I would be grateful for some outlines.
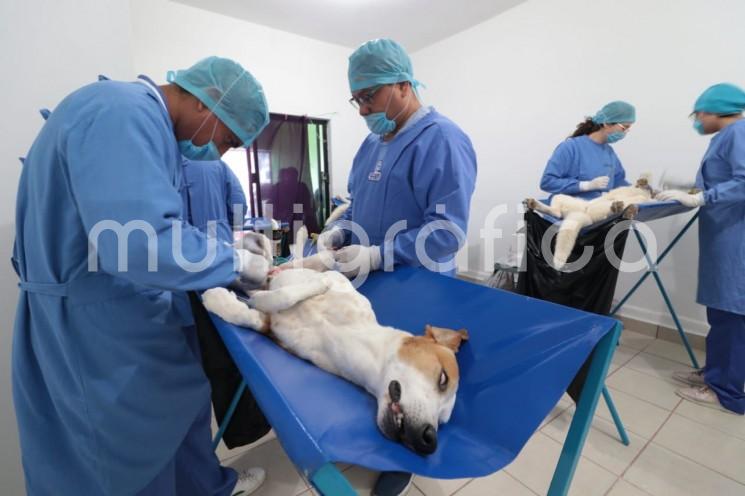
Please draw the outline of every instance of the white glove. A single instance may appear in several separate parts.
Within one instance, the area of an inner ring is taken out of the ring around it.
[[[667,190],[659,192],[655,196],[655,200],[666,201],[677,201],[687,207],[698,207],[703,206],[705,202],[703,192],[695,193],[697,194],[690,194],[683,191],[675,190]]]
[[[237,249],[236,252],[239,258],[239,276],[234,282],[232,286],[246,292],[260,288],[265,285],[271,264],[267,260],[262,254],[255,254],[243,249]]]
[[[257,255],[266,259],[269,264],[273,264],[271,241],[263,234],[251,231],[246,231],[234,244],[235,249],[239,249],[246,250],[251,253]]]
[[[353,245],[349,245],[334,252],[334,258],[338,265],[338,271],[350,278],[360,275],[365,276],[371,272],[379,270],[382,262],[380,247],[375,245],[371,246]]]
[[[609,176],[599,176],[589,181],[579,181],[579,187],[580,191],[584,192],[588,191],[599,190],[607,188],[609,181]]]
[[[319,251],[335,249],[341,247],[345,240],[345,231],[339,227],[335,226],[330,229],[324,231],[318,236],[317,245]]]

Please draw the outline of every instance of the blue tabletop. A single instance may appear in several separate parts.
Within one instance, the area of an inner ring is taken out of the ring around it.
[[[216,326],[287,453],[301,471],[311,475],[326,462],[347,462],[378,470],[401,470],[439,478],[477,477],[493,473],[511,462],[558,400],[595,345],[615,324],[616,320],[434,274],[423,269],[403,268],[391,273],[375,272],[359,290],[370,299],[380,323],[421,334],[426,324],[454,328],[467,327],[470,337],[457,354],[461,374],[460,387],[451,421],[440,428],[437,452],[424,458],[383,437],[375,423],[375,399],[360,388],[291,355],[258,333],[231,325],[214,316]]]

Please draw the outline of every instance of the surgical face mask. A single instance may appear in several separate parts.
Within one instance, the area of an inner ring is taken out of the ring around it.
[[[192,140],[201,129],[204,124],[207,120],[203,121],[190,140],[180,140],[178,143],[179,149],[182,155],[190,160],[199,161],[208,161],[219,160],[221,155],[213,140],[217,125],[217,118],[216,118],[211,137],[207,144],[199,146],[194,144]]]
[[[219,160],[221,156],[217,147],[211,139],[207,144],[199,146],[195,145],[192,140],[180,140],[178,144],[181,154],[188,159],[196,161],[208,161]]]
[[[607,138],[607,142],[610,144],[615,143],[621,140],[626,137],[626,132],[622,132],[618,131],[620,132],[615,132],[608,134]]]
[[[369,114],[364,117],[368,127],[372,133],[382,136],[390,133],[394,131],[396,127],[396,123],[395,119],[399,117],[408,107],[410,100],[410,94],[407,98],[406,106],[392,119],[387,119],[387,111],[392,98],[393,90],[391,90],[387,104],[384,111]]]
[[[693,123],[693,127],[698,133],[699,134],[704,136],[705,132],[703,124],[700,120],[696,119],[695,119]]]

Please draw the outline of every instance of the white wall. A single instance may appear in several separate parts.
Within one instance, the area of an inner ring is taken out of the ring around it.
[[[346,193],[347,178],[354,154],[367,133],[364,122],[347,102],[349,95],[346,73],[348,57],[352,49],[322,42],[177,3],[160,0],[132,0],[132,39],[135,70],[148,75],[160,84],[164,83],[167,70],[187,68],[202,57],[217,55],[231,58],[239,62],[260,81],[265,91],[271,112],[310,116],[330,119],[332,179],[332,194]]]
[[[638,121],[627,138],[615,147],[631,179],[647,170],[658,176],[666,169],[694,175],[708,140],[695,134],[687,117],[698,94],[711,84],[725,80],[745,85],[745,32],[742,28],[745,6],[742,0],[680,1],[616,0],[530,0],[490,20],[413,54],[415,75],[429,87],[423,93],[427,101],[460,124],[473,139],[480,165],[469,233],[469,270],[488,268],[492,260],[483,260],[484,247],[478,235],[488,212],[495,204],[507,202],[510,212],[498,218],[495,226],[504,230],[505,239],[497,244],[496,255],[503,255],[518,218],[517,205],[527,196],[538,195],[540,175],[555,146],[574,130],[575,125],[610,100],[623,99],[637,106]],[[695,304],[697,244],[694,228],[661,267],[661,274],[689,331],[706,332],[704,309]],[[649,280],[626,307],[626,315],[665,324],[663,301]],[[663,246],[684,223],[687,214],[650,223]],[[620,276],[617,297],[636,280],[636,275]],[[629,258],[639,254],[630,241],[626,252]]]
[[[43,107],[52,108],[67,94],[78,87],[96,80],[98,73],[120,78],[132,77],[129,43],[129,4],[122,0],[88,0],[73,2],[57,2],[49,0],[30,0],[22,2],[0,1],[0,66],[4,69],[0,81],[0,93],[3,99],[3,117],[0,121],[0,157],[3,179],[0,183],[0,486],[4,495],[24,495],[23,477],[20,462],[17,431],[11,395],[10,362],[13,323],[17,298],[17,278],[9,263],[14,235],[15,196],[21,167],[18,157],[25,155],[43,122],[37,110]]]

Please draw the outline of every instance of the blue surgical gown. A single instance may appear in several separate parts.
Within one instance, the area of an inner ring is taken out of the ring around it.
[[[21,280],[12,351],[13,392],[28,495],[133,495],[146,486],[172,459],[199,413],[209,401],[209,385],[183,327],[193,321],[183,291],[226,285],[236,278],[233,248],[218,243],[210,268],[197,272],[177,259],[199,262],[208,252],[208,237],[182,221],[181,161],[171,119],[153,89],[137,83],[102,81],[84,87],[67,96],[53,112],[28,151],[18,189],[13,264]],[[89,234],[93,228],[127,225],[136,230],[121,237],[126,268],[118,261],[118,239],[113,230],[103,231],[89,261]],[[98,265],[98,271],[89,271],[89,263]],[[138,227],[150,231],[147,237]]]
[[[569,138],[557,146],[546,166],[542,177],[540,186],[542,190],[552,194],[565,194],[587,199],[592,199],[611,189],[628,185],[625,175],[625,171],[618,157],[610,144],[598,144],[586,135],[573,138]],[[607,189],[591,191],[580,192],[579,181],[588,181],[600,176],[609,176],[609,183]]]
[[[469,138],[456,124],[432,109],[429,113],[385,143],[378,135],[371,134],[366,138],[354,159],[348,183],[351,205],[342,217],[359,225],[368,236],[369,244],[382,246],[387,231],[397,222],[406,221],[405,227],[394,236],[391,262],[383,252],[385,263],[419,266],[423,265],[416,253],[416,237],[427,223],[437,221],[451,223],[463,232],[467,231],[471,197],[474,190],[477,171],[476,156]],[[428,256],[438,264],[438,271],[451,275],[456,271],[439,265],[452,259],[459,247],[457,236],[445,230],[435,230],[426,238],[425,249]],[[351,243],[360,243],[359,237],[352,236]]]
[[[704,191],[705,205],[700,209],[699,222],[699,267],[697,301],[701,304],[724,311],[745,315],[745,120],[740,120],[724,128],[712,138],[701,164],[697,179],[697,187]]]
[[[222,242],[233,243],[233,230],[241,230],[247,207],[245,195],[238,179],[229,167],[222,160],[210,161],[192,161],[184,158],[184,187],[182,193],[186,209],[188,213],[187,220],[201,231],[207,233],[209,222],[215,222],[216,236]]]

